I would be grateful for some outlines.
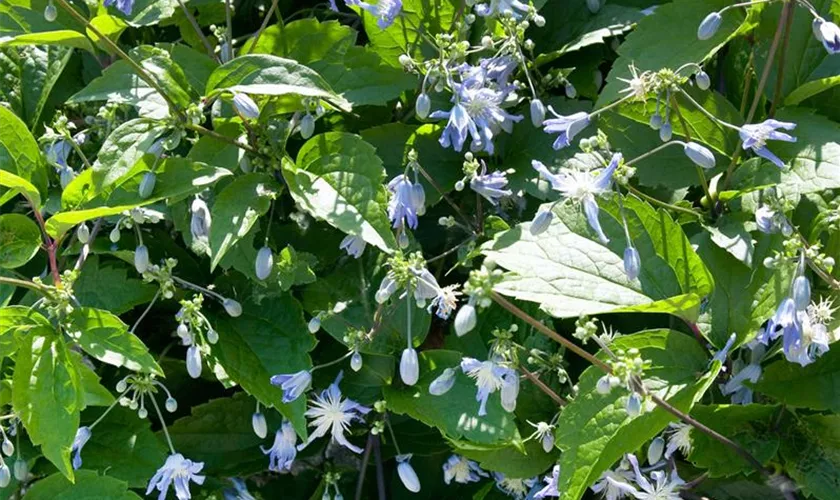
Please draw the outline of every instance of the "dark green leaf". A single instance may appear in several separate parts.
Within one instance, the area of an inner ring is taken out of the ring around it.
[[[96,472],[88,470],[79,470],[76,474],[75,483],[59,474],[54,474],[36,483],[23,495],[26,500],[92,500],[99,499],[120,500],[133,500],[142,498],[128,490],[129,485],[123,481],[107,476],[100,476]]]
[[[817,410],[830,410],[836,412],[840,411],[840,393],[835,389],[840,382],[840,349],[832,349],[805,368],[796,363],[789,362],[785,359],[780,359],[767,366],[761,378],[755,386],[755,390],[789,406],[809,408]]]

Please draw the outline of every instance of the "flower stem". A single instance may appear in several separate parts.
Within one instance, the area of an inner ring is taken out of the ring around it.
[[[153,394],[149,394],[150,398],[159,419],[168,445],[172,454],[177,454],[174,447],[162,414],[156,401]]]
[[[561,407],[567,405],[568,403],[565,399],[560,396],[544,383],[540,380],[538,376],[523,366],[520,366],[519,369],[530,381],[553,400]]]
[[[196,19],[192,13],[187,7],[182,0],[177,0],[184,14],[203,44],[208,54],[208,56],[218,62],[218,59],[215,54],[213,47],[202,30]]]
[[[779,51],[777,68],[778,67],[777,75],[772,102],[768,117],[772,118],[781,99],[782,95],[782,88],[784,79],[786,55],[790,37],[791,30],[793,23],[793,17],[795,13],[795,6],[794,2],[788,2],[784,7],[788,12],[788,22],[786,22],[781,49]]]
[[[134,333],[136,329],[154,305],[160,294],[160,289],[158,289],[152,300],[137,320],[129,331],[130,333]]]
[[[402,454],[397,443],[396,435],[395,434],[390,423],[390,418],[385,413],[384,420],[387,426],[395,448],[397,455],[402,455]]]
[[[693,210],[664,202],[642,192],[628,184],[624,186],[628,191],[641,198],[653,204],[666,209],[672,210],[702,219],[701,215]]]

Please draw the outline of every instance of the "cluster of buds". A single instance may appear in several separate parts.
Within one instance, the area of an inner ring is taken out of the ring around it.
[[[159,388],[162,389],[167,396],[164,405],[167,411],[171,413],[176,411],[178,406],[177,402],[170,392],[161,382],[157,381],[155,375],[149,374],[130,374],[119,381],[116,385],[116,390],[121,394],[117,402],[122,406],[137,412],[139,418],[145,419],[148,415],[148,411],[146,408],[145,398],[148,396],[153,399]],[[153,400],[153,405],[158,404]]]
[[[459,309],[455,319],[455,326],[456,334],[461,336],[473,330],[477,323],[477,310],[489,307],[492,303],[491,294],[495,285],[501,282],[503,278],[503,272],[499,269],[495,269],[491,262],[486,262],[480,269],[471,271],[468,279],[463,288],[465,295],[469,296],[468,302]]]
[[[33,304],[33,308],[40,307],[46,310],[47,314],[50,319],[62,319],[72,313],[76,306],[81,307],[73,292],[73,286],[79,275],[78,271],[72,270],[65,270],[61,276],[61,281],[58,285],[44,283],[40,277],[34,277],[33,282],[41,287],[44,291],[43,297],[38,300]]]
[[[636,382],[640,384],[644,371],[650,368],[651,362],[642,358],[639,350],[635,348],[626,350],[619,350],[615,352],[615,357],[606,361],[612,372],[604,375],[597,381],[596,390],[601,394],[609,394],[614,387],[625,386],[631,393],[625,406],[627,412],[631,417],[641,414],[644,395],[637,392]]]
[[[143,274],[143,280],[146,284],[155,282],[159,285],[161,295],[166,299],[170,299],[174,296],[175,286],[175,282],[173,276],[173,270],[178,263],[177,259],[171,258],[167,258],[159,265],[155,264],[151,265],[147,265]]]
[[[200,377],[202,369],[202,355],[210,355],[210,345],[217,343],[219,336],[201,310],[203,302],[203,295],[197,294],[190,300],[182,300],[180,310],[176,313],[175,318],[179,322],[176,333],[184,346],[188,346],[186,357],[186,365],[189,375],[193,378]]]

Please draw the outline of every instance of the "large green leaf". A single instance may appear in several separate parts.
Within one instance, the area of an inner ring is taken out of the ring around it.
[[[26,215],[11,213],[0,215],[0,268],[12,269],[25,265],[38,251],[41,244],[41,235],[37,224]]]
[[[12,197],[11,192],[20,193],[26,197],[34,207],[36,209],[40,209],[41,205],[41,198],[38,189],[27,180],[14,174],[0,169],[0,186],[10,188],[10,192],[6,194]]]
[[[438,428],[443,434],[452,439],[463,439],[480,444],[510,444],[521,440],[514,420],[514,415],[502,409],[498,391],[489,396],[486,416],[478,416],[479,404],[476,400],[476,386],[474,381],[460,372],[461,353],[455,351],[437,350],[428,350],[419,353],[420,375],[418,382],[413,386],[394,384],[385,388],[384,393],[388,408],[394,412],[407,415],[428,425]],[[428,391],[430,383],[442,373],[445,368],[454,368],[459,371],[454,386],[444,396],[433,396]]]
[[[628,416],[625,407],[628,396],[628,390],[617,388],[606,394],[599,394],[596,388],[597,380],[605,373],[593,365],[585,370],[578,381],[579,395],[562,410],[556,429],[556,444],[561,448],[559,488],[563,500],[577,500],[600,476],[626,453],[632,453],[663,430],[675,417],[657,406],[635,418]],[[682,411],[688,411],[698,401],[713,382],[721,366],[716,361],[706,374],[708,359],[703,348],[689,335],[667,330],[652,330],[617,339],[612,345],[613,349],[639,348],[642,358],[651,361],[652,367],[644,372],[644,382],[647,389]]]
[[[211,75],[207,83],[206,92],[208,96],[221,91],[236,91],[245,93],[278,96],[290,94],[305,97],[318,97],[345,111],[349,111],[352,107],[347,100],[336,94],[326,81],[315,71],[295,61],[274,56],[257,54],[238,57],[216,69]]]
[[[63,475],[72,481],[74,474],[70,462],[70,451],[79,423],[79,413],[84,404],[84,394],[79,373],[63,340],[49,327],[42,327],[29,332],[28,338],[22,340],[17,354],[13,380],[14,388],[12,401],[14,410],[26,429],[32,443],[40,448],[45,457],[53,463]]]
[[[27,491],[23,498],[27,500],[90,500],[99,499],[120,500],[138,500],[142,498],[128,489],[129,485],[125,482],[108,476],[101,476],[94,471],[86,470],[80,470],[76,472],[75,482],[72,482],[60,474],[54,474],[36,482]]]
[[[270,26],[264,30],[257,45],[253,45],[254,39],[248,40],[241,49],[241,54],[268,54],[293,60],[306,65],[315,62],[329,63],[341,61],[349,48],[355,44],[358,33],[350,27],[341,24],[337,21],[330,21],[322,22],[314,18],[296,20],[285,25],[276,25]]]
[[[145,118],[137,118],[123,123],[110,134],[103,144],[93,168],[94,194],[98,194],[121,179],[150,148],[153,144],[166,130],[166,125],[156,120]]]
[[[94,53],[93,46],[88,38],[83,34],[74,30],[57,30],[34,33],[26,33],[18,35],[8,40],[0,42],[0,47],[31,46],[53,46],[69,48],[78,48]]]
[[[17,337],[26,337],[30,330],[38,329],[45,327],[50,328],[50,322],[43,315],[25,306],[14,305],[0,308],[0,353],[4,356],[9,356],[14,353],[17,348]]]
[[[107,310],[114,314],[119,315],[127,312],[137,306],[149,302],[154,297],[157,287],[134,277],[136,272],[120,261],[100,261],[99,255],[90,255],[73,287],[76,298],[83,306]]]
[[[190,459],[203,462],[208,472],[232,476],[237,475],[246,475],[266,470],[269,457],[260,452],[260,445],[268,447],[271,441],[261,439],[254,433],[251,423],[251,416],[255,410],[255,401],[241,391],[232,397],[214,399],[205,404],[193,407],[190,416],[183,417],[170,426],[169,431],[176,449]],[[273,439],[274,431],[279,428],[281,418],[273,411],[264,411],[269,425],[269,439]]]
[[[28,125],[34,129],[40,122],[47,102],[53,89],[68,63],[73,53],[72,48],[57,46],[48,46],[35,46],[23,52],[21,78],[27,83],[22,87],[24,115]]]
[[[0,106],[0,170],[4,170],[21,178],[35,186],[41,194],[45,194],[47,186],[47,175],[40,149],[25,123],[7,108]],[[6,202],[15,193],[0,192],[0,205]]]
[[[524,450],[513,445],[503,446],[485,446],[463,441],[452,442],[453,451],[470,459],[478,462],[483,469],[503,474],[509,478],[531,478],[539,475],[553,466],[557,458],[555,454],[545,452],[539,440],[532,440],[525,443]]]
[[[821,500],[834,500],[840,487],[840,419],[840,415],[815,415],[801,416],[795,426],[790,429],[787,438],[783,441],[781,454],[785,459],[785,471],[808,495]]]
[[[269,382],[270,376],[311,368],[312,364],[308,354],[315,346],[316,340],[309,332],[299,303],[287,293],[257,303],[250,300],[243,303],[243,314],[237,318],[218,315],[211,322],[219,333],[219,342],[211,349],[223,374],[261,402],[265,407],[275,407],[294,424],[299,435],[306,436],[303,413],[306,405],[303,397],[290,404],[281,404],[282,390]]]
[[[767,366],[760,380],[755,385],[755,390],[789,406],[808,408],[816,410],[829,410],[835,412],[840,411],[840,393],[835,389],[840,383],[840,349],[835,349],[830,350],[810,365],[803,367],[796,363],[789,362],[785,359],[780,359]]]
[[[331,132],[311,138],[299,151],[296,164],[287,161],[283,161],[283,174],[292,195],[299,206],[318,219],[322,219],[346,233],[362,237],[366,242],[388,253],[397,247],[385,209],[388,197],[383,183],[385,172],[381,161],[376,154],[376,149],[356,135],[338,132]]]
[[[763,464],[767,464],[777,453],[780,442],[779,435],[772,430],[773,421],[780,409],[775,406],[751,404],[747,405],[696,405],[691,413],[692,417],[739,444]],[[693,464],[709,473],[710,477],[726,477],[744,473],[748,475],[754,471],[753,467],[737,454],[727,447],[721,446],[720,442],[693,428],[690,432],[692,448],[689,457]]]
[[[108,311],[85,307],[76,309],[69,317],[70,321],[67,332],[70,337],[77,341],[83,350],[100,361],[119,367],[125,367],[131,370],[163,375],[162,371],[141,340],[132,333],[128,331],[128,327],[119,318]]]
[[[97,470],[110,476],[127,482],[130,488],[145,488],[149,480],[160,466],[165,462],[168,451],[164,442],[151,430],[150,420],[137,418],[136,412],[121,408],[114,408],[94,429],[90,440],[85,446],[82,456],[84,469]],[[160,405],[162,400],[160,391],[156,396]],[[187,452],[179,449],[179,452]],[[186,456],[192,459],[196,457]]]
[[[143,79],[139,77],[129,64],[124,61],[117,61],[105,69],[101,75],[92,81],[83,89],[69,98],[67,103],[75,103],[95,101],[105,101],[136,106],[141,117],[156,119],[161,119],[169,116],[169,108],[163,97]]]
[[[125,15],[112,6],[111,11],[115,16],[124,18],[129,25],[135,27],[141,27],[155,25],[172,17],[178,7],[178,0],[136,0],[133,5],[130,15]]]
[[[272,200],[279,192],[280,188],[271,176],[267,174],[252,173],[237,177],[233,182],[229,184],[219,193],[214,202],[211,211],[213,223],[210,233],[209,241],[212,254],[211,270],[215,269],[227,252],[251,230],[258,217],[265,214],[269,209]]]
[[[697,246],[697,251],[710,270],[716,285],[708,303],[698,323],[701,330],[715,346],[722,349],[732,332],[737,335],[738,345],[751,338],[762,324],[771,316],[781,301],[788,295],[792,269],[767,269],[762,263],[764,258],[773,255],[773,251],[781,251],[781,237],[758,234],[753,268],[747,268],[729,253],[712,242],[707,234],[699,234],[692,240]]]
[[[539,303],[544,310],[555,317],[571,317],[617,311],[664,312],[691,318],[695,316],[701,299],[712,291],[712,278],[702,261],[694,251],[679,225],[664,211],[655,209],[634,196],[623,200],[629,233],[641,256],[642,266],[639,278],[631,280],[626,277],[623,265],[623,254],[626,242],[617,200],[601,200],[601,224],[610,241],[606,246],[598,241],[578,208],[560,205],[554,208],[554,218],[546,231],[535,237],[530,232],[530,223],[521,224],[501,234],[483,246],[483,253],[501,267],[510,272],[496,288],[497,292],[523,300]]]
[[[607,84],[598,99],[599,106],[607,104],[619,97],[619,91],[627,85],[618,78],[628,78],[631,74],[629,68],[632,63],[640,71],[655,71],[665,68],[675,69],[686,63],[699,63],[713,55],[735,35],[744,20],[743,10],[731,9],[726,12],[719,28],[714,36],[707,40],[698,40],[696,34],[701,21],[709,14],[730,4],[729,0],[678,0],[672,3],[658,6],[652,14],[641,19],[636,28],[618,48],[619,57],[615,62],[607,80]]]

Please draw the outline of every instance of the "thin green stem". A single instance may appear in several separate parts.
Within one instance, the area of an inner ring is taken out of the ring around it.
[[[91,430],[103,420],[109,413],[119,402],[120,400],[130,389],[126,389],[126,391],[123,391],[107,409],[91,424],[87,427]]]
[[[310,373],[315,371],[321,369],[337,364],[346,359],[352,355],[354,351],[349,351],[348,353],[332,361],[320,365],[314,366],[311,370],[310,368]]]
[[[668,147],[676,145],[685,146],[685,142],[677,140],[672,140],[657,147],[625,163],[626,166],[630,166],[651,156],[667,148]]]
[[[402,455],[402,454],[398,445],[395,433],[394,432],[390,423],[390,417],[386,414],[384,419],[388,429],[394,445],[397,455]]]
[[[149,394],[150,398],[159,419],[168,445],[172,454],[177,454],[174,447],[166,425],[161,411],[155,399],[153,394]]]
[[[786,22],[781,49],[778,56],[777,75],[771,106],[768,116],[772,118],[782,97],[782,90],[784,79],[786,55],[790,37],[791,30],[793,23],[793,17],[795,14],[795,4],[789,1],[784,8],[788,10],[788,21]]]
[[[200,134],[209,136],[215,139],[231,144],[260,157],[268,158],[248,144],[239,142],[238,140],[232,138],[221,134],[217,132],[196,124],[186,123],[184,127]]]
[[[702,219],[702,215],[690,209],[667,203],[659,200],[649,195],[648,195],[628,184],[624,186],[628,191],[641,198],[655,205],[671,210],[693,216],[699,219]]]
[[[708,118],[714,122],[737,131],[739,131],[740,127],[729,123],[716,117],[695,100],[691,95],[687,93],[684,89],[680,88],[679,91],[685,98]]]
[[[160,294],[160,289],[158,289],[155,294],[153,298],[149,304],[145,309],[141,315],[136,321],[130,330],[130,333],[134,333],[137,328],[141,322],[149,312],[153,306],[156,302]]]
[[[177,0],[184,14],[203,44],[209,56],[210,57],[218,62],[218,58],[216,55],[213,47],[206,36],[203,32],[199,24],[194,16],[184,3],[183,0]]]
[[[681,112],[679,105],[675,96],[670,97],[671,107],[674,109],[681,124],[686,138],[688,142],[692,142],[692,140],[688,124]],[[695,164],[695,168],[702,187],[706,197],[711,203],[713,200],[708,183],[705,177],[705,172],[700,166]]]
[[[32,290],[41,294],[45,296],[49,296],[49,292],[47,291],[46,287],[42,286],[30,281],[13,278],[8,277],[0,276],[0,284],[5,284],[18,287],[26,288]]]
[[[271,5],[262,22],[257,32],[254,37],[252,44],[250,45],[248,53],[252,53],[257,46],[261,38],[264,31],[267,27],[269,23],[271,17],[278,7],[278,0],[272,0]],[[282,23],[281,28],[282,30]]]
[[[470,220],[451,199],[446,193],[442,191],[438,184],[434,180],[419,163],[415,166],[423,176],[441,196],[465,222],[467,227],[473,228],[474,224]],[[475,228],[471,230],[475,235]]]

